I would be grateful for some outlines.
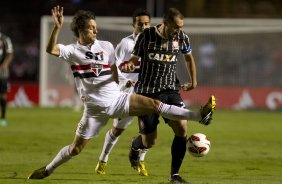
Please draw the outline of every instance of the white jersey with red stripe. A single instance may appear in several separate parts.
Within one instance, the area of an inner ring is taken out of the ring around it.
[[[61,58],[71,65],[71,67],[74,77],[76,86],[81,99],[85,102],[93,102],[97,105],[107,107],[112,101],[120,92],[120,90],[112,75],[111,66],[115,63],[114,52],[114,48],[112,44],[107,41],[95,40],[94,44],[90,48],[82,45],[78,43],[66,45],[59,44],[60,52],[60,58]]]
[[[117,68],[127,63],[131,56],[135,43],[136,35],[132,34],[122,39],[117,46],[115,50],[115,55]],[[131,73],[127,73],[121,72],[122,75],[126,78],[131,80],[135,82],[138,80],[139,68],[140,68],[139,65],[137,65],[135,71]]]

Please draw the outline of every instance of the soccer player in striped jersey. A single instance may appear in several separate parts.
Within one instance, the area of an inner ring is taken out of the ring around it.
[[[141,63],[139,77],[135,85],[135,93],[159,100],[165,103],[185,108],[183,101],[179,93],[181,86],[177,78],[176,68],[177,58],[180,52],[181,54],[182,52],[186,68],[190,76],[191,82],[182,86],[182,89],[188,91],[193,89],[197,86],[195,62],[193,56],[188,35],[181,29],[184,25],[184,17],[176,8],[170,8],[163,18],[163,23],[145,30],[139,35],[134,48],[132,57],[126,65],[122,66],[122,70],[127,71],[133,70],[141,57]],[[171,164],[171,168],[169,182],[186,183],[186,181],[179,175],[179,171],[186,152],[187,120],[182,120],[174,121],[164,118],[164,121],[173,129],[175,136],[171,148],[172,159]],[[133,140],[130,150],[129,157],[132,167],[137,167],[139,149],[150,148],[154,145],[157,138],[157,126],[159,123],[159,116],[158,112],[153,114],[139,116],[139,123],[142,124],[140,131],[140,135]],[[215,101],[214,97],[212,96],[209,101]]]
[[[13,56],[13,46],[10,38],[0,32],[0,98],[1,114],[0,125],[4,127],[6,127],[8,124],[6,119],[7,99],[7,93],[9,90],[8,80],[9,78],[9,66],[12,60]]]
[[[121,66],[128,61],[131,56],[137,35],[145,29],[150,27],[151,17],[149,13],[145,10],[141,9],[138,9],[134,11],[132,18],[134,19],[132,25],[133,27],[133,33],[127,37],[123,38],[117,46],[115,50],[116,66]],[[134,117],[130,116],[122,119],[114,119],[113,127],[106,134],[102,151],[99,157],[99,160],[95,169],[97,174],[106,174],[106,168],[108,160],[108,157],[111,151],[117,142],[119,137],[126,128],[126,127],[132,123]],[[124,92],[130,93],[134,93],[134,88],[133,84],[137,81],[139,72],[139,66],[136,66],[135,70],[131,73],[121,73],[122,76],[120,80],[121,86]],[[148,149],[142,149],[139,154],[138,166],[135,168],[141,176],[148,176],[148,173],[145,167],[145,161],[144,163],[145,155]],[[127,82],[130,86],[126,87]]]
[[[110,118],[124,118],[130,116],[137,116],[157,112],[166,118],[175,120],[188,119],[196,121],[201,121],[206,124],[212,117],[211,115],[215,107],[215,102],[210,101],[204,106],[205,110],[204,115],[202,110],[196,112],[163,103],[157,100],[140,95],[122,92],[118,86],[118,75],[117,68],[115,64],[114,47],[110,42],[98,40],[96,38],[98,32],[94,13],[82,10],[78,11],[74,16],[71,24],[71,28],[78,40],[76,43],[65,45],[57,43],[59,34],[62,28],[64,19],[63,12],[63,7],[57,6],[51,9],[53,20],[55,25],[48,42],[46,51],[50,54],[60,58],[69,64],[72,70],[76,86],[81,99],[84,104],[84,111],[79,123],[72,143],[62,148],[50,163],[32,172],[27,179],[42,179],[53,173],[59,166],[68,161],[74,156],[79,154],[90,140],[99,134],[100,130],[104,127]]]

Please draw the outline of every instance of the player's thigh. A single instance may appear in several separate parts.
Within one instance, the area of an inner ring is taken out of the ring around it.
[[[110,118],[106,115],[101,115],[91,116],[85,113],[84,113],[79,123],[78,124],[76,132],[76,135],[84,139],[90,139],[97,136],[102,128],[105,126],[109,119]]]
[[[136,94],[132,94],[130,97],[129,110],[129,114],[132,116],[148,114],[156,112],[159,106],[160,102],[151,98],[146,97],[142,95]]]
[[[139,133],[143,135],[148,135],[153,133],[156,132],[158,124],[159,124],[159,115],[156,113],[152,113],[150,114],[139,116],[138,117]]]
[[[169,120],[164,118],[165,122],[172,128],[175,134],[175,135],[179,136],[183,136],[182,137],[187,135],[187,120],[181,120],[177,121]],[[179,93],[175,91],[172,91],[167,93],[161,94],[165,97],[162,98],[164,102],[168,104],[177,106],[183,108],[185,108],[185,105]]]
[[[170,120],[167,122],[170,127],[171,127],[174,132],[175,135],[178,136],[183,137],[187,135],[187,124],[188,124],[187,120],[182,120],[176,121]]]
[[[106,107],[105,110],[105,112],[109,117],[114,118],[124,118],[129,116],[130,101],[131,95],[132,94],[124,93],[120,93],[115,97],[117,98],[111,99],[111,105]]]
[[[146,113],[148,114],[138,116],[139,130],[140,133],[144,135],[152,134],[152,133],[156,132],[158,124],[159,124],[159,114],[154,112],[155,113]],[[152,100],[159,101],[159,102],[163,100],[160,96],[161,93],[157,93],[159,94],[145,94],[147,97],[148,98]]]

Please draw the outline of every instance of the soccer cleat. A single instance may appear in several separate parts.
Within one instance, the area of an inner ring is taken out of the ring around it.
[[[131,144],[129,152],[129,160],[131,164],[131,167],[134,167],[132,168],[138,171],[139,156],[139,152],[137,149],[137,151],[132,148],[132,144]],[[133,142],[135,138],[132,138],[132,142]]]
[[[99,161],[97,164],[96,169],[95,167],[95,172],[98,174],[102,175],[106,174],[106,170],[107,162]]]
[[[204,125],[209,125],[211,122],[213,113],[215,109],[216,103],[215,97],[213,96],[214,95],[210,96],[209,100],[205,106],[201,107],[200,112],[202,119],[198,122]]]
[[[28,177],[28,179],[42,179],[49,176],[50,175],[46,169],[46,166],[43,167],[38,169],[32,172]]]
[[[139,174],[139,175],[144,176],[148,176],[148,172],[145,167],[145,162],[144,161],[140,161],[138,162],[138,166],[137,170]]]
[[[189,184],[189,182],[188,182],[181,177],[180,176],[179,174],[175,174],[171,175],[169,179],[169,183],[176,183],[185,184]]]

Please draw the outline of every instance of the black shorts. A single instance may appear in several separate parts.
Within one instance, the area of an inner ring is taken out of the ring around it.
[[[8,92],[9,90],[8,78],[0,78],[0,94],[3,94]]]
[[[163,92],[154,94],[140,94],[148,97],[159,100],[164,103],[171,105],[174,105],[180,107],[185,108],[185,105],[180,95],[177,91],[165,91],[167,92]],[[140,133],[143,134],[148,134],[154,132],[157,128],[158,123],[159,125],[159,114],[155,113],[148,115],[138,116],[139,130]],[[169,120],[165,118],[164,118],[163,118],[166,124]]]

